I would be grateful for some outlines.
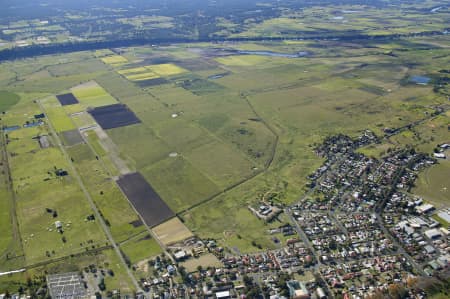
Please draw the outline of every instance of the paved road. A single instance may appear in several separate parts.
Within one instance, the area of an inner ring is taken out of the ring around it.
[[[80,187],[88,202],[95,214],[96,218],[99,222],[104,232],[107,237],[109,242],[113,247],[123,266],[126,270],[128,275],[134,286],[138,292],[143,292],[139,285],[136,279],[127,265],[122,255],[118,246],[114,240],[110,231],[94,202],[90,194],[84,184],[81,178],[72,162],[54,128],[51,122],[49,120],[48,122],[49,127],[52,134],[57,140],[58,145],[61,151],[69,164],[70,170],[74,177],[77,181]],[[39,99],[37,102],[42,112],[47,114],[45,109]]]

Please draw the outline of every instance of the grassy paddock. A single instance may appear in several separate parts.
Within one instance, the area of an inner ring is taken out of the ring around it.
[[[20,101],[20,96],[14,93],[5,91],[0,91],[0,112],[2,112],[8,110]]]
[[[219,188],[210,180],[188,161],[182,157],[167,157],[167,158],[155,164],[150,167],[144,168],[141,171],[145,178],[150,182],[152,186],[171,208],[176,212],[186,209],[208,197],[218,192]],[[191,187],[196,186],[196,188]]]
[[[135,264],[139,262],[156,256],[162,253],[162,249],[161,249],[156,241],[146,232],[145,233],[137,235],[123,243],[120,247],[121,249],[129,259],[132,264]]]
[[[100,161],[96,159],[94,154],[87,144],[80,144],[66,149],[73,160],[78,172],[83,174],[82,178],[85,185],[103,216],[106,223],[108,223],[112,234],[117,243],[126,239],[130,236],[143,231],[144,227],[135,227],[130,223],[139,219],[124,196],[116,185],[112,180]]]

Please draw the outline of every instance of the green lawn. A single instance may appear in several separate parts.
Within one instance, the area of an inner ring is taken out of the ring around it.
[[[145,178],[150,182],[152,186],[171,208],[176,212],[180,211],[189,207],[218,192],[219,188],[188,161],[181,156],[173,157],[169,157],[147,168],[142,169],[141,171]]]
[[[16,94],[11,92],[4,91],[0,91],[0,112],[6,111],[12,107],[19,102],[20,98],[19,95]]]
[[[156,256],[162,253],[162,249],[161,249],[156,241],[150,236],[148,232],[144,232],[143,234],[140,234],[130,239],[123,243],[120,247],[121,249],[130,260],[131,264],[135,264],[139,262]]]
[[[78,172],[82,174],[82,179],[86,187],[97,206],[103,215],[104,219],[109,223],[111,232],[116,242],[120,242],[126,239],[130,236],[142,231],[145,227],[135,227],[130,223],[139,219],[137,215],[131,207],[126,198],[109,175],[100,161],[96,159],[88,145],[84,144],[80,144],[66,149],[71,157]]]
[[[53,108],[47,108],[46,110],[47,116],[55,130],[59,133],[60,132],[71,130],[76,128],[70,117],[69,117],[65,111],[62,107],[55,107]]]
[[[426,169],[421,172],[416,183],[416,187],[411,191],[415,194],[422,196],[425,200],[430,202],[439,207],[448,207],[450,195],[450,183],[448,179],[448,175],[450,172],[450,161],[446,160],[439,160],[439,164]]]
[[[97,107],[109,105],[117,103],[117,100],[108,93],[100,86],[94,81],[90,81],[72,88],[71,90],[74,95],[78,100],[84,107]]]

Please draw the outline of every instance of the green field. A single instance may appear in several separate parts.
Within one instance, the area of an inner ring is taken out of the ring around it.
[[[94,154],[89,146],[84,143],[68,148],[68,153],[73,160],[78,172],[84,174],[82,179],[86,187],[91,195],[103,217],[109,224],[112,235],[117,242],[120,242],[135,234],[142,232],[145,227],[134,227],[131,222],[138,220],[138,217],[120,190],[112,180],[107,170],[101,160],[97,160]]]
[[[122,243],[120,247],[121,249],[130,260],[131,264],[135,264],[139,262],[156,256],[162,253],[162,251],[157,242],[151,238],[147,231],[143,233],[135,236]]]
[[[17,94],[10,92],[4,91],[0,91],[0,111],[5,111],[9,109],[19,102],[20,98]]]
[[[174,158],[169,157],[155,164],[148,168],[144,168],[142,172],[144,176],[152,185],[161,197],[165,199],[169,206],[176,212],[183,210],[218,192],[219,188],[210,180],[184,158],[179,156]],[[199,186],[195,189],[190,186]],[[179,190],[183,190],[182,194]],[[172,187],[177,185],[177,188]]]
[[[54,97],[41,100],[48,118],[45,125],[8,132],[9,143],[6,148],[13,182],[16,204],[16,212],[19,231],[12,223],[11,217],[12,198],[6,185],[6,171],[4,158],[1,164],[3,170],[0,177],[0,202],[2,214],[0,225],[2,232],[0,239],[0,267],[2,271],[43,263],[40,267],[29,271],[27,275],[40,274],[45,270],[51,273],[62,271],[77,271],[92,263],[102,267],[107,264],[117,275],[105,279],[111,288],[118,288],[131,293],[131,284],[115,253],[101,250],[100,254],[90,252],[109,244],[97,220],[89,222],[86,218],[93,213],[71,170],[70,163],[56,145],[58,144],[57,136],[52,135],[47,124],[48,120],[59,131],[74,127],[70,119]],[[112,181],[90,180],[95,187],[104,189],[104,196],[109,204],[121,207],[120,216],[110,215],[106,208],[105,216],[123,221],[132,221],[138,219],[125,199]],[[31,101],[40,95],[27,94],[23,96],[12,112],[2,117],[5,123],[22,124],[32,119],[33,115],[41,112],[38,104]],[[123,224],[111,221],[114,235],[123,240],[136,230],[129,223]],[[50,147],[41,149],[35,137],[41,135],[48,135]],[[13,279],[21,279],[21,274],[16,277],[3,277],[0,281],[0,289],[4,290],[5,286],[11,286]],[[57,169],[67,170],[69,175],[59,177],[55,174]],[[57,232],[56,221],[61,221],[63,233]],[[91,190],[99,195],[99,190]],[[58,263],[50,261],[61,259]]]
[[[425,170],[420,174],[418,179],[416,183],[416,187],[413,189],[413,193],[423,197],[425,200],[430,202],[438,207],[447,207],[449,203],[450,193],[450,183],[448,179],[448,175],[450,171],[450,161],[446,160],[440,160],[438,165],[432,167]]]
[[[160,64],[147,66],[146,68],[157,74],[161,76],[168,76],[180,74],[185,72],[188,71],[176,65],[171,63],[166,63],[168,64]]]
[[[118,66],[128,62],[128,61],[125,57],[118,55],[114,55],[110,56],[102,57],[101,60],[106,64],[108,64],[114,66]]]
[[[146,228],[137,224],[138,217],[114,181],[117,175],[139,170],[161,197],[180,217],[188,229],[201,238],[214,238],[229,253],[246,253],[279,246],[273,242],[267,230],[285,223],[285,218],[267,224],[255,217],[248,208],[268,192],[276,194],[274,201],[283,205],[295,202],[306,190],[307,177],[324,162],[314,153],[314,147],[328,136],[339,133],[355,136],[367,128],[381,136],[386,128],[397,128],[425,118],[429,119],[412,128],[359,151],[379,158],[389,150],[410,145],[430,155],[438,144],[449,142],[448,127],[450,115],[446,112],[430,118],[439,109],[448,109],[448,97],[434,89],[434,85],[416,85],[407,80],[413,75],[424,75],[444,80],[448,75],[440,70],[449,62],[443,45],[449,38],[441,35],[440,40],[411,38],[388,41],[367,40],[358,45],[335,40],[237,43],[223,45],[233,50],[256,50],[286,53],[310,51],[312,56],[294,59],[268,56],[216,54],[216,45],[204,43],[167,47],[138,47],[123,50],[121,56],[108,56],[105,62],[114,64],[114,71],[97,57],[112,53],[83,52],[56,56],[66,61],[60,64],[46,56],[6,63],[0,70],[0,89],[19,95],[20,101],[9,103],[2,118],[2,125],[22,125],[33,120],[35,114],[45,112],[47,117],[41,126],[9,132],[8,154],[17,204],[17,214],[22,242],[16,241],[8,218],[0,220],[1,230],[10,233],[0,237],[0,250],[22,245],[24,257],[16,262],[1,260],[0,266],[7,268],[41,262],[52,258],[67,257],[108,244],[107,239],[98,222],[85,220],[93,212],[72,172],[72,164],[107,223],[114,239],[133,264],[160,253],[156,240],[146,237]],[[140,119],[141,123],[103,131],[99,129],[81,132],[86,142],[65,147],[69,160],[58,147],[60,137],[50,134],[49,123],[59,133],[96,124],[85,109],[118,103],[125,103]],[[446,160],[421,172],[413,192],[440,206],[445,206],[449,198],[446,176],[450,169]],[[125,288],[126,274],[114,252],[110,249],[98,254],[100,263],[113,262],[119,274],[108,282],[112,287]],[[273,27],[284,28],[304,25],[283,19],[271,23],[249,24],[248,33],[255,28]],[[81,104],[61,107],[55,95],[72,91]],[[50,147],[42,150],[34,136],[49,135]],[[165,78],[154,85],[141,85],[140,80],[155,75]],[[62,221],[65,229],[63,236],[55,231],[56,220]],[[69,176],[56,177],[55,169],[69,170]],[[0,201],[1,211],[7,211],[12,201]],[[8,195],[6,186],[1,185],[1,195]],[[58,211],[55,219],[47,208]],[[17,73],[17,80],[8,74],[13,70]],[[394,55],[386,55],[386,51],[393,51]],[[80,62],[80,73],[75,71]]]
[[[47,115],[51,121],[54,127],[57,132],[61,132],[70,130],[75,129],[75,126],[71,119],[66,112],[62,107],[56,107],[52,108],[47,108],[46,111]]]
[[[17,202],[17,213],[27,265],[53,257],[64,256],[85,250],[85,247],[98,246],[103,246],[106,240],[100,228],[96,222],[86,222],[85,218],[92,212],[75,179],[70,175],[58,178],[55,174],[56,169],[69,170],[68,163],[60,151],[54,147],[40,150],[36,140],[32,143],[27,142],[35,135],[32,129],[28,134],[21,134],[20,138],[15,136],[14,145],[9,147],[12,151],[10,157],[10,164]],[[62,221],[64,234],[56,232],[55,221]],[[21,152],[14,150],[14,146],[23,147],[27,149]],[[57,212],[57,216],[53,215],[45,209]]]
[[[95,82],[91,81],[72,88],[71,90],[74,95],[78,100],[84,107],[96,107],[114,104],[116,104],[117,100],[109,94],[100,86]]]

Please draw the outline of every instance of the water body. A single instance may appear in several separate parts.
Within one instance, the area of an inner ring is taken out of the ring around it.
[[[215,79],[219,79],[224,77],[228,75],[229,74],[223,73],[225,74],[218,74],[209,76],[208,79],[214,80]]]
[[[21,127],[21,126],[16,125],[14,126],[10,126],[3,129],[5,133],[6,132],[9,132],[14,131],[22,128]]]
[[[411,78],[410,76],[410,81],[414,83],[419,84],[425,85],[429,83],[431,80],[431,78],[424,76],[412,76]]]
[[[26,124],[23,125],[24,128],[27,128],[39,126],[44,124],[44,122],[42,121],[37,121],[39,122],[34,122]]]
[[[310,55],[310,53],[306,51],[302,51],[292,54],[287,53],[283,53],[268,51],[238,51],[239,54],[250,55],[255,55],[264,56],[275,57],[292,58],[296,58],[305,57],[309,55]]]

